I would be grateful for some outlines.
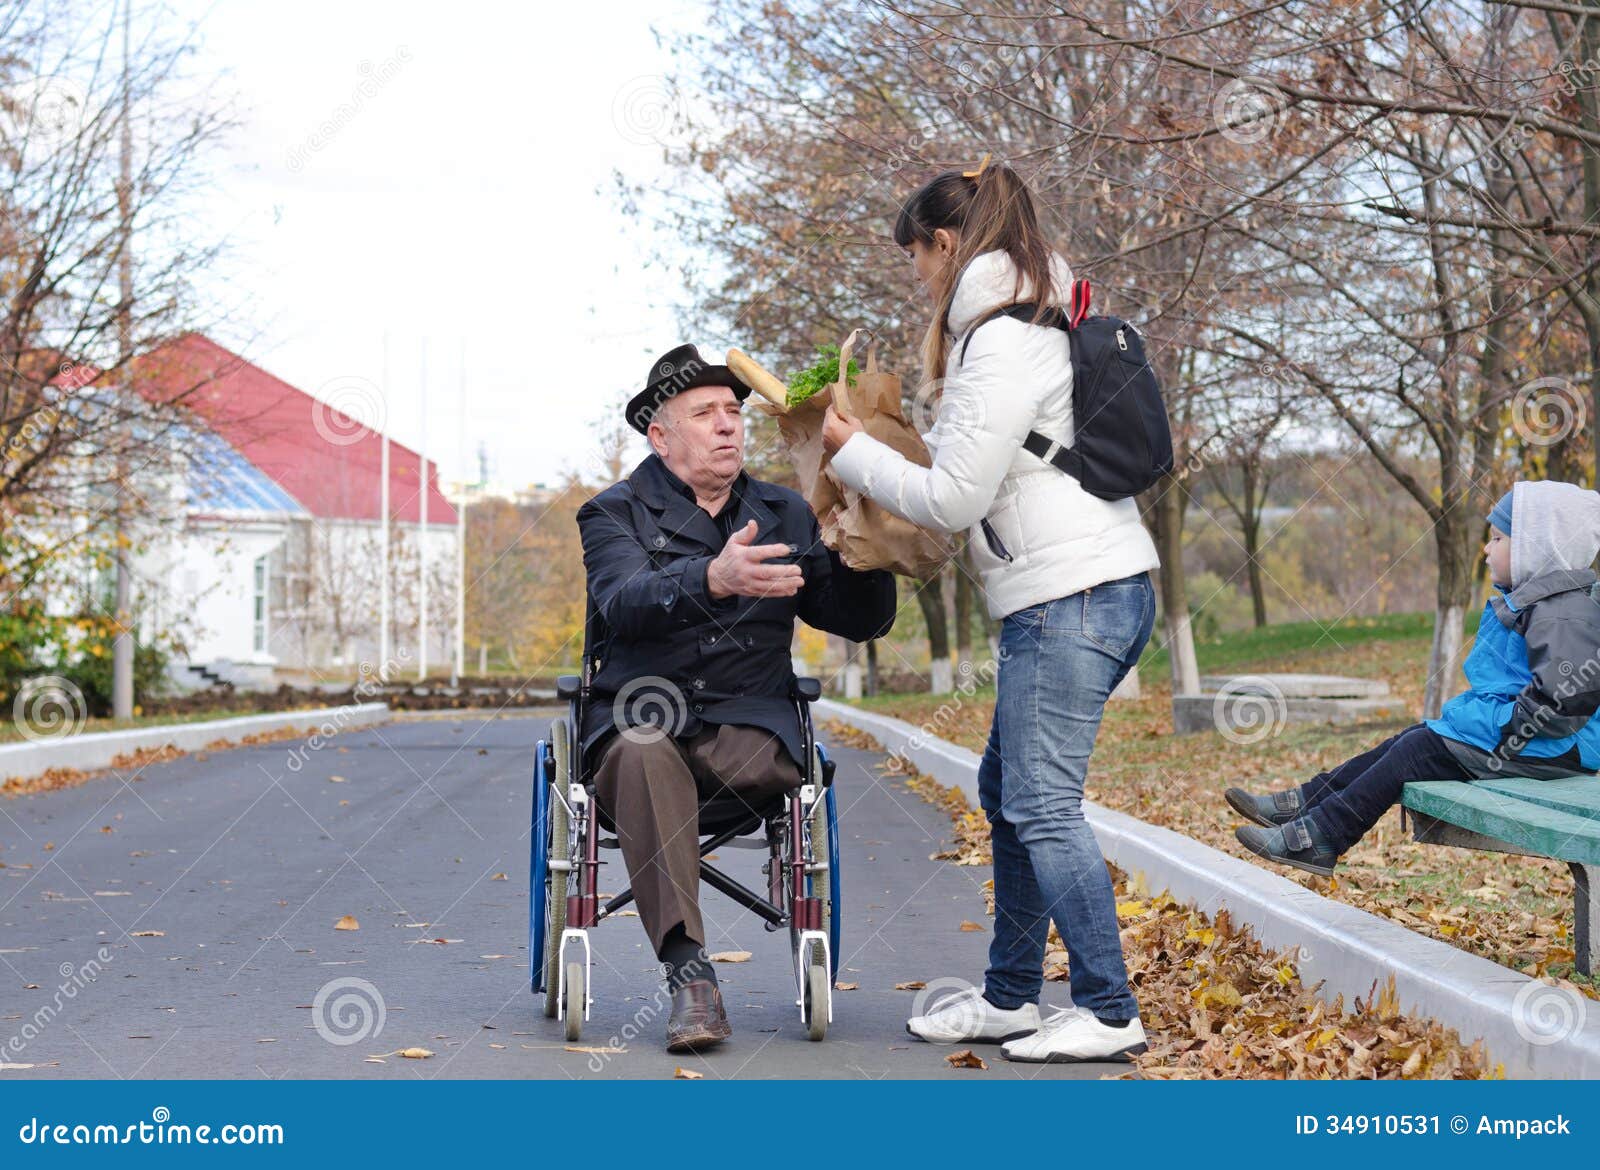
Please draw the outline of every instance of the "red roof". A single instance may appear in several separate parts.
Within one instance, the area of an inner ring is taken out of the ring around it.
[[[180,401],[317,517],[377,521],[381,512],[381,434],[316,398],[274,376],[201,334],[189,332],[137,359],[133,376],[141,393],[155,401]],[[390,509],[392,520],[420,522],[420,454],[390,439]],[[428,515],[429,524],[455,524],[456,511],[438,490],[436,461],[429,460]],[[377,407],[378,387],[361,381],[347,386],[350,402]]]

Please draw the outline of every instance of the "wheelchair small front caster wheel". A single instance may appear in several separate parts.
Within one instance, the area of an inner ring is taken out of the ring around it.
[[[584,963],[572,962],[566,965],[563,1012],[565,1029],[565,1038],[569,1043],[580,1040],[586,1000],[585,972]]]
[[[825,1038],[829,1021],[829,975],[827,964],[818,959],[812,961],[808,967],[805,989],[808,1038],[812,1041],[820,1041]]]

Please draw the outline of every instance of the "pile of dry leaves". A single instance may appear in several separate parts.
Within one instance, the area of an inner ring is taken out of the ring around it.
[[[1180,904],[1164,893],[1153,895],[1132,888],[1126,875],[1111,866],[1124,952],[1151,1048],[1136,1060],[1139,1076],[1164,1079],[1393,1078],[1474,1079],[1500,1076],[1500,1068],[1489,1066],[1481,1044],[1462,1045],[1456,1032],[1428,1019],[1402,1015],[1392,982],[1346,1009],[1341,996],[1330,1003],[1302,984],[1292,954],[1270,952],[1245,928],[1236,928],[1225,910],[1213,917]],[[955,845],[936,857],[960,865],[990,865],[988,822],[958,788],[944,786],[891,756],[882,770],[901,777],[910,791],[943,809],[951,818]],[[1053,927],[1045,960],[1046,979],[1067,980],[1067,955]],[[852,747],[875,748],[870,738],[851,730]],[[992,886],[986,883],[992,912]]]
[[[1237,844],[1232,831],[1242,821],[1225,804],[1222,793],[1231,784],[1262,792],[1288,787],[1369,748],[1401,729],[1401,725],[1337,727],[1287,725],[1266,729],[1243,744],[1214,732],[1174,735],[1168,686],[1146,681],[1143,698],[1108,704],[1087,778],[1092,801],[1186,835],[1315,890],[1531,976],[1557,979],[1563,987],[1600,999],[1600,983],[1574,975],[1573,881],[1566,864],[1546,859],[1416,844],[1396,812],[1388,815],[1346,855],[1333,880],[1295,873],[1266,863]],[[1381,678],[1413,709],[1419,709],[1425,644],[1377,642],[1286,657],[1264,667]],[[885,713],[936,728],[936,735],[976,751],[984,750],[993,709],[993,696],[905,695],[879,706]]]

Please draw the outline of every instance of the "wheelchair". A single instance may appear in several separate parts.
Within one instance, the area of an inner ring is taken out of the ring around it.
[[[836,765],[815,738],[809,705],[821,695],[821,682],[814,678],[797,678],[790,694],[800,721],[806,763],[801,784],[765,808],[709,817],[703,805],[699,827],[702,882],[763,918],[767,931],[788,929],[799,1016],[811,1041],[823,1040],[832,1017],[832,990],[840,954],[840,883],[838,826],[832,780]],[[621,848],[615,838],[603,837],[590,770],[576,746],[597,665],[587,647],[598,644],[586,636],[581,675],[560,676],[557,697],[569,703],[569,718],[557,718],[535,748],[530,855],[529,973],[531,993],[543,996],[544,1016],[563,1020],[566,1041],[577,1042],[592,1005],[590,932],[633,900],[630,886],[601,903],[597,892],[601,850]],[[767,850],[765,893],[755,892],[703,859],[724,846]]]

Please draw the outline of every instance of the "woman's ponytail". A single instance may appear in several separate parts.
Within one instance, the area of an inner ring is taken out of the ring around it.
[[[913,239],[931,247],[936,229],[955,229],[960,239],[946,279],[937,291],[934,315],[924,339],[922,350],[924,381],[942,379],[949,345],[948,316],[960,276],[974,257],[995,250],[1005,250],[1019,273],[1010,302],[1021,300],[1025,286],[1037,290],[1040,308],[1064,295],[1066,290],[1054,289],[1051,265],[1052,248],[1040,229],[1033,199],[1024,181],[1005,163],[984,163],[975,172],[945,171],[917,190],[902,206],[894,228],[895,244],[907,248]]]

